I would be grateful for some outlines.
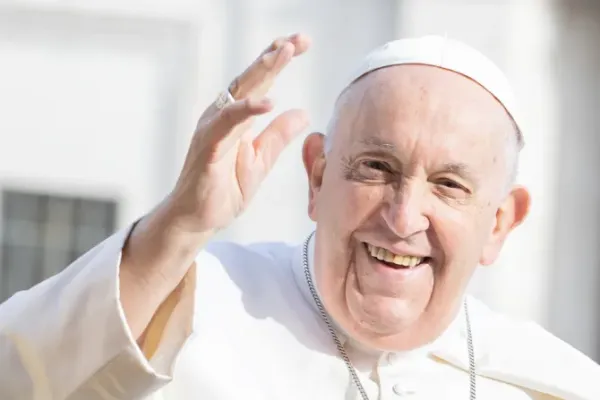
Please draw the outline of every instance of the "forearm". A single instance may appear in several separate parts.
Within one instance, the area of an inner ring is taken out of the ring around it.
[[[123,249],[119,278],[121,303],[130,329],[133,335],[137,340],[141,337],[158,309],[169,296],[180,284],[192,265],[198,252],[212,235],[212,232],[189,232],[179,228],[175,222],[176,217],[168,206],[162,204],[141,220],[134,228]]]

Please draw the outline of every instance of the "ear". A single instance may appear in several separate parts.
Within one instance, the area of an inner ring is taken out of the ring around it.
[[[308,213],[310,218],[314,221],[316,221],[316,209],[317,197],[321,187],[326,163],[324,151],[325,138],[322,133],[314,132],[307,136],[304,142],[302,152],[303,163],[307,174],[309,185],[309,202]]]
[[[525,187],[519,186],[515,186],[497,210],[496,214],[495,223],[492,229],[488,242],[484,247],[480,262],[481,265],[490,265],[496,260],[501,249],[509,233],[524,221],[529,211],[531,199],[528,191]]]

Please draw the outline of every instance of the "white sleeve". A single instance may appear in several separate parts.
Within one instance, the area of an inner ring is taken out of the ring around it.
[[[159,327],[160,337],[149,359],[144,355],[129,330],[119,298],[119,269],[122,248],[131,228],[129,227],[108,238],[73,263],[60,273],[26,291],[17,293],[0,306],[0,400],[21,399],[48,400],[143,399],[169,382],[175,360],[191,331],[193,315],[193,285],[168,299],[170,306],[165,308]]]

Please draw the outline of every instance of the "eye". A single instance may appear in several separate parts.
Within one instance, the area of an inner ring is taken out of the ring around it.
[[[453,189],[463,189],[464,191],[464,187],[456,182],[451,180],[445,179],[447,180],[443,180],[439,183],[446,187]]]
[[[390,167],[387,163],[375,160],[366,160],[368,161],[363,161],[363,165],[368,168],[371,169],[383,172],[391,172],[391,168]]]
[[[364,183],[377,184],[386,184],[394,179],[395,173],[391,165],[387,162],[374,159],[364,159],[348,165],[344,167],[346,179]]]
[[[437,181],[437,184],[441,186],[442,188],[450,193],[454,193],[455,194],[459,193],[459,191],[466,194],[470,194],[470,190],[463,185],[455,181],[455,180],[445,178]]]

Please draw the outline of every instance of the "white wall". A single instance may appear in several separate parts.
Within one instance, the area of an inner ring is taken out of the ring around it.
[[[556,81],[559,116],[556,120],[560,133],[556,164],[557,189],[555,194],[557,205],[554,217],[556,228],[549,256],[553,259],[551,276],[552,284],[548,298],[549,326],[551,330],[588,354],[595,354],[600,361],[600,189],[597,181],[600,168],[600,45],[600,2],[583,2],[563,3],[559,20],[560,35],[550,64]]]
[[[189,76],[187,58],[183,50],[189,41],[185,28],[148,21],[108,19],[86,15],[73,15],[65,12],[45,13],[30,10],[0,9],[0,138],[0,185],[5,187],[112,198],[120,202],[119,226],[129,222],[151,207],[170,186],[176,173],[179,122],[178,107],[186,97],[186,90],[180,90],[181,80]]]

